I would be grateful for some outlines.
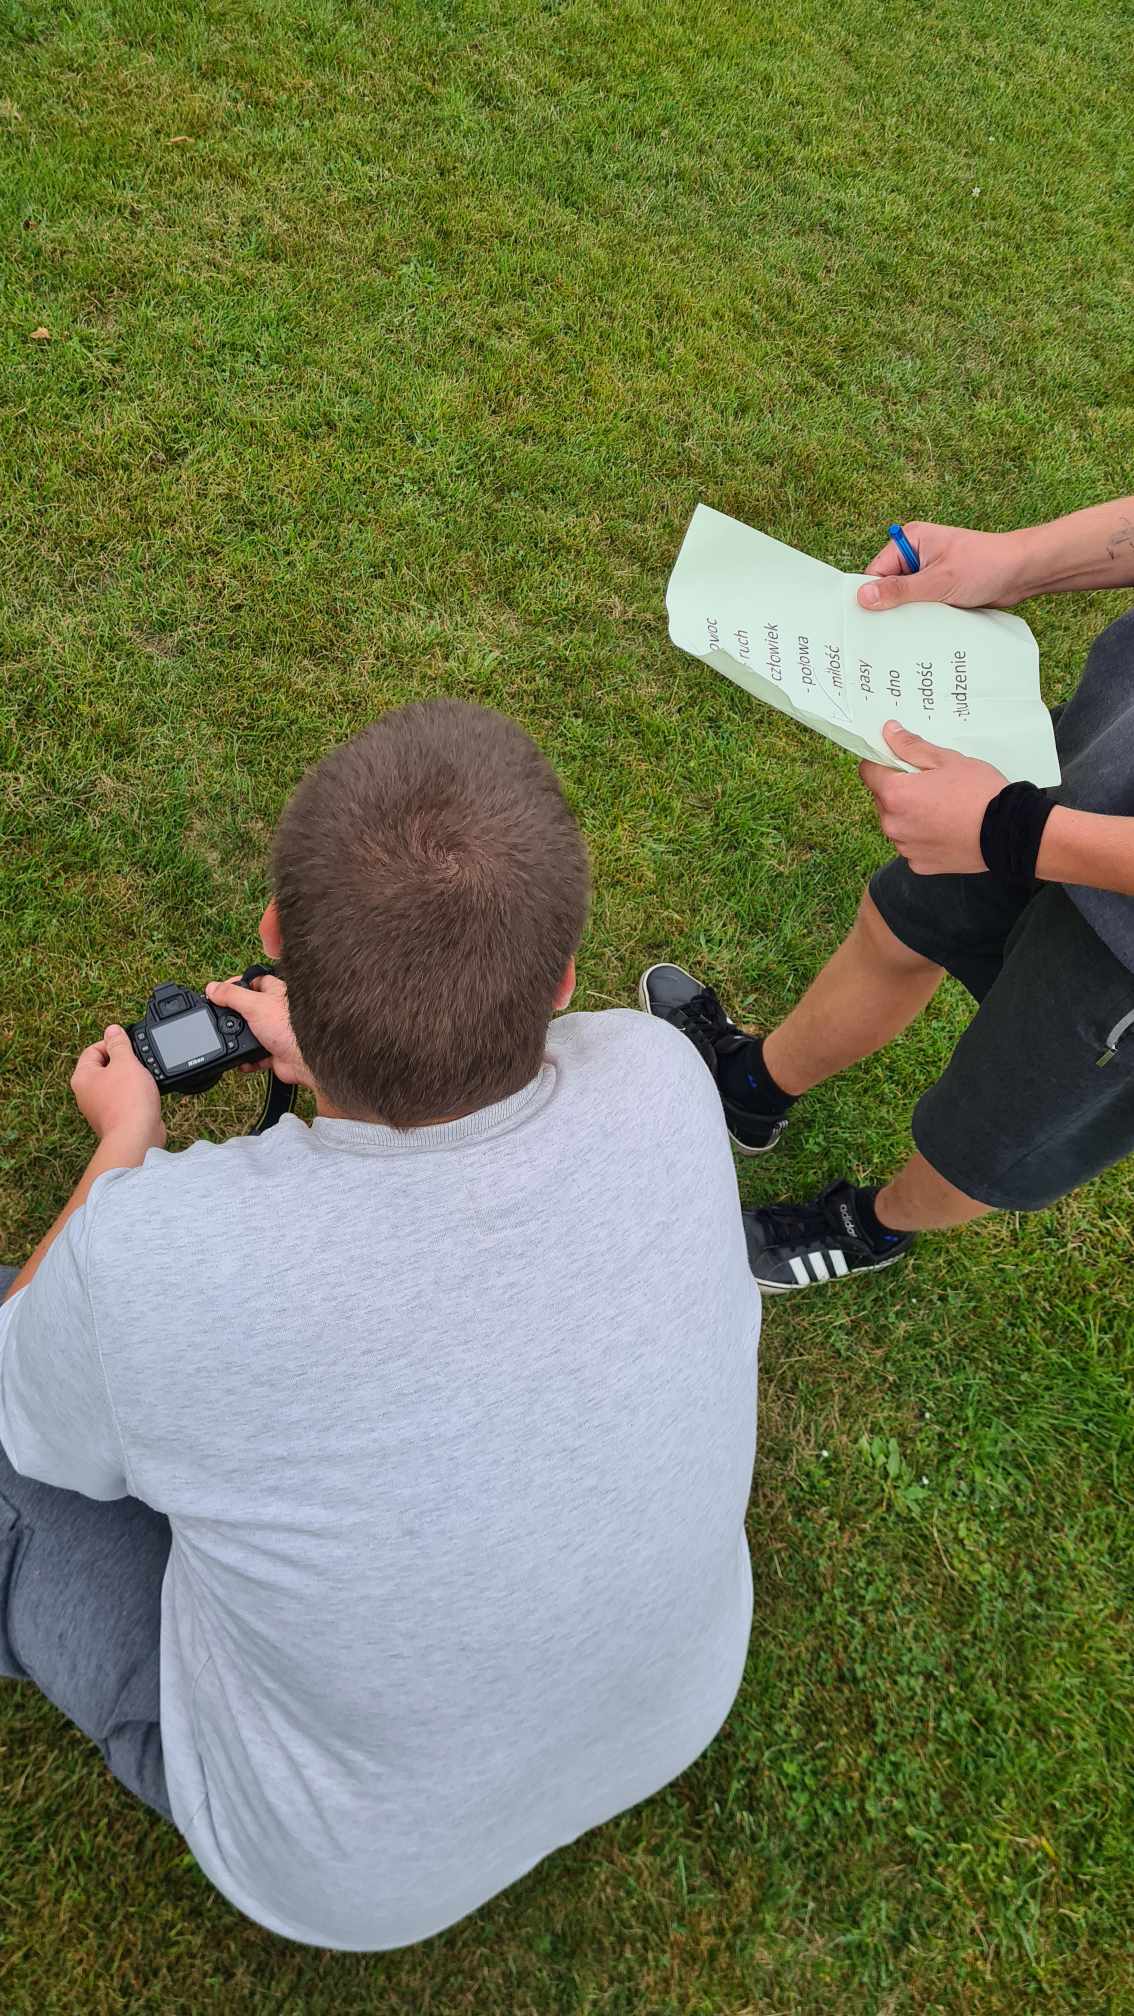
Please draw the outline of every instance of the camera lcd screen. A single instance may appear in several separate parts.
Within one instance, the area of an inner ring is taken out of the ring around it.
[[[202,1008],[165,1023],[151,1026],[150,1038],[165,1071],[175,1071],[192,1059],[206,1062],[224,1053],[224,1042],[219,1039],[210,1013]]]

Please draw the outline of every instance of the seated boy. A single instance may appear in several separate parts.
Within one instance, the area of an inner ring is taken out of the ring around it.
[[[250,994],[221,984],[210,991],[245,1014],[280,1075],[315,1092],[314,1124],[289,1116],[268,1134],[167,1154],[157,1089],[116,1026],[82,1055],[71,1083],[100,1144],[72,1202],[8,1290],[0,1328],[0,1674],[32,1681],[97,1742],[113,1773],[180,1829],[204,1871],[241,1910],[282,1934],[328,1947],[377,1950],[424,1938],[463,1916],[562,1844],[655,1791],[694,1760],[722,1723],[740,1683],[752,1610],[744,1518],[754,1451],[758,1312],[720,1101],[699,1057],[674,1029],[624,1010],[565,1016],[587,901],[586,851],[551,768],[518,727],[490,711],[443,700],[390,713],[307,775],[282,816],[262,940],[287,977]]]

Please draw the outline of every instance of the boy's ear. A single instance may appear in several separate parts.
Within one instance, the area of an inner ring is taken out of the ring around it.
[[[562,1012],[568,1005],[574,992],[576,983],[576,966],[574,956],[569,962],[556,994],[553,1007],[553,1013]]]
[[[260,921],[259,933],[262,947],[268,959],[274,962],[281,957],[283,948],[282,936],[277,906],[274,897],[268,904]]]

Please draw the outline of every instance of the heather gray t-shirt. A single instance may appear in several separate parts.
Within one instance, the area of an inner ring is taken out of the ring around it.
[[[1064,778],[1054,795],[1059,802],[1077,810],[1134,817],[1134,608],[1113,622],[1092,644],[1078,689],[1056,718],[1056,739]],[[1095,932],[1126,967],[1134,971],[1134,897],[1080,886],[1068,886],[1068,893]]]
[[[723,1721],[739,1685],[751,1619],[751,1577],[743,1525],[754,1454],[758,1299],[747,1262],[734,1172],[715,1084],[691,1045],[661,1021],[618,1009],[557,1020],[540,1077],[509,1101],[460,1121],[403,1135],[375,1126],[288,1118],[265,1137],[149,1154],[142,1168],[101,1177],[26,1289],[0,1311],[0,1439],[18,1470],[101,1499],[132,1493],[169,1516],[173,1543],[162,1599],[162,1733],[172,1809],[202,1868],[236,1905],[275,1931],[323,1946],[373,1950],[419,1939],[458,1919],[560,1845],[655,1791],[696,1758]]]

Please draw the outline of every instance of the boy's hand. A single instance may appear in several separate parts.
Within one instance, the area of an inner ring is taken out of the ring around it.
[[[115,1141],[142,1154],[151,1146],[163,1146],[166,1138],[158,1089],[151,1075],[138,1060],[124,1028],[110,1024],[101,1041],[89,1045],[79,1057],[70,1082],[77,1106],[100,1141]]]
[[[981,827],[988,804],[1008,782],[994,766],[931,743],[892,722],[883,731],[887,744],[901,760],[916,766],[916,774],[900,773],[873,761],[860,764],[860,776],[873,795],[883,831],[916,874],[987,873],[980,846]]]
[[[877,578],[858,587],[857,601],[864,609],[885,610],[911,603],[931,601],[966,608],[1011,607],[1027,594],[1024,565],[1026,533],[996,534],[923,522],[910,522],[901,528],[919,556],[920,568],[917,573],[907,573],[897,547],[890,541],[864,571]]]
[[[208,983],[205,993],[210,1002],[242,1016],[258,1041],[269,1053],[265,1064],[241,1067],[245,1069],[262,1069],[270,1067],[282,1082],[314,1089],[314,1082],[301,1056],[291,1026],[288,1009],[286,984],[276,976],[268,975],[256,978],[248,988],[235,980]]]

